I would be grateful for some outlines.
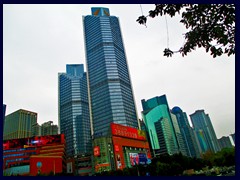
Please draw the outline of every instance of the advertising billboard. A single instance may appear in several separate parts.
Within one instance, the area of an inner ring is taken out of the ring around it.
[[[94,149],[94,156],[100,156],[100,147],[99,146],[95,146]]]
[[[141,164],[143,165],[147,164],[148,161],[147,156],[145,153],[129,153],[130,161],[131,165],[133,166],[137,164]]]
[[[121,158],[120,154],[117,154],[117,167],[118,169],[122,168]]]
[[[137,164],[139,164],[139,158],[138,153],[129,153],[130,161],[131,165],[133,166]]]
[[[112,135],[117,136],[127,137],[128,138],[142,140],[146,140],[146,135],[144,131],[136,129],[136,128],[129,127],[113,123],[111,123],[111,125]]]

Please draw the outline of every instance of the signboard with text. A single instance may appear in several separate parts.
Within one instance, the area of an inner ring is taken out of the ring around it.
[[[130,127],[121,125],[119,124],[111,123],[111,125],[112,135],[125,137],[128,138],[142,140],[146,140],[146,136],[144,131],[140,130],[139,130],[135,128]]]

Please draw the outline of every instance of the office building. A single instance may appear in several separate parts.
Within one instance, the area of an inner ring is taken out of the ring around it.
[[[182,155],[187,156],[187,150],[185,146],[182,134],[180,130],[178,122],[176,116],[174,114],[170,112],[171,117],[175,133],[178,144],[178,151],[182,153]]]
[[[13,139],[24,138],[33,136],[32,135],[32,125],[37,123],[37,113],[26,110],[21,109],[19,110],[14,112],[6,116],[5,119],[4,129],[3,138],[4,140]]]
[[[86,63],[87,65],[90,109],[92,129],[93,138],[100,137],[107,135],[111,123],[116,123],[135,128],[139,128],[139,126],[131,83],[127,61],[119,21],[118,17],[111,16],[108,8],[91,8],[92,15],[83,16],[83,22],[85,41]]]
[[[220,149],[227,148],[231,148],[234,146],[232,144],[229,136],[223,136],[219,139],[218,140],[218,144],[219,142]]]
[[[173,154],[181,152],[182,154],[186,154],[186,151],[184,146],[182,137],[176,118],[170,111],[167,100],[166,95],[163,95],[158,97],[152,98],[146,101],[144,98],[142,101],[142,108],[143,106],[142,116],[149,134],[151,145],[152,150],[153,148],[153,156],[157,156],[164,153]]]
[[[201,129],[197,129],[199,130],[195,130],[193,131],[196,138],[197,146],[199,150],[200,156],[202,155],[200,154],[204,154],[207,150],[208,152],[209,148],[207,144],[207,139],[203,130]]]
[[[41,134],[42,136],[51,135],[57,135],[58,133],[58,126],[53,124],[53,121],[49,121],[44,123],[41,125]]]
[[[32,125],[32,136],[41,136],[41,126],[37,123],[36,123]]]
[[[183,141],[183,143],[185,147],[187,152],[187,156],[192,157],[200,157],[200,156],[196,140],[196,138],[194,135],[193,129],[192,128],[189,123],[187,116],[187,114],[181,110],[182,109],[176,106],[170,111],[176,116],[179,126],[182,135]]]
[[[59,73],[58,76],[58,101],[59,105],[58,106],[60,134],[65,134],[66,140],[66,147],[67,147],[66,151],[68,156],[74,156],[80,154],[89,152],[92,148],[91,141],[90,125],[89,110],[88,96],[87,83],[87,77],[85,71],[84,73],[84,68],[83,64],[71,64],[66,66],[66,73]]]
[[[199,141],[201,136],[201,140],[205,140],[207,147],[207,149],[201,152],[205,152],[206,150],[210,150],[213,152],[218,152],[220,149],[215,132],[211,122],[210,118],[208,114],[205,114],[204,110],[198,110],[191,114],[190,116],[193,126],[194,130],[198,132],[198,138]],[[201,133],[200,135],[199,133],[200,131]]]
[[[155,122],[154,123],[155,128],[156,130],[157,140],[158,140],[157,142],[159,146],[159,147],[157,150],[156,148],[154,153],[155,157],[156,155],[167,154],[172,155],[180,152],[179,151],[177,144],[176,146],[176,138],[175,138],[173,133],[172,132],[172,128],[170,123],[168,119],[162,117],[161,119]]]

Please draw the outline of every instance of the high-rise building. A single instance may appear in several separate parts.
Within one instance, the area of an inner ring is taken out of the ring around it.
[[[142,108],[143,106],[142,116],[149,134],[151,145],[152,150],[153,148],[153,156],[157,156],[159,154],[165,154],[163,153],[173,154],[181,152],[182,154],[186,155],[186,151],[184,146],[182,137],[175,115],[173,115],[170,111],[167,100],[166,95],[162,95],[162,96],[157,97],[149,99],[150,100],[145,101],[145,99],[142,100]]]
[[[137,116],[133,92],[127,62],[119,21],[118,17],[111,16],[108,8],[102,8],[91,8],[92,15],[83,16],[83,23],[85,39],[86,60],[88,76],[88,81],[91,122],[92,134],[94,138],[107,135],[110,128],[110,123],[115,123],[135,128],[139,128],[139,124]]]
[[[3,104],[3,126],[1,127],[4,127],[5,116],[6,110],[6,106],[7,105]]]
[[[216,152],[220,150],[220,149],[215,132],[211,122],[210,118],[208,114],[205,114],[204,110],[198,110],[191,114],[190,116],[193,126],[194,130],[198,132],[201,132],[199,131],[200,129],[203,134],[202,135],[204,138],[206,142],[207,146],[207,150],[211,150],[212,152]],[[199,141],[199,137],[198,135],[198,139]]]
[[[200,157],[200,156],[196,140],[196,138],[194,135],[193,129],[192,128],[189,123],[187,116],[187,114],[181,110],[182,109],[176,106],[173,108],[172,108],[171,112],[176,115],[176,116],[179,126],[183,139],[183,143],[187,151],[187,156],[192,157]]]
[[[44,123],[41,125],[41,136],[52,135],[57,135],[58,133],[58,126],[53,124],[53,121],[49,121]]]
[[[230,148],[234,146],[232,144],[229,136],[223,136],[219,139],[218,140],[220,148],[221,149],[226,148]]]
[[[37,123],[36,123],[32,125],[32,136],[41,136],[41,126]]]
[[[20,109],[10,114],[5,117],[4,132],[3,138],[4,140],[15,139],[31,137],[32,135],[32,125],[37,123],[37,113],[26,110]]]
[[[87,77],[85,71],[84,73],[84,68],[83,64],[72,64],[70,65],[66,65],[66,73],[59,73],[58,76],[58,104],[59,102],[58,108],[60,133],[65,134],[66,142],[66,152],[68,156],[74,156],[80,154],[89,152],[91,149],[91,139],[90,126],[89,109],[88,96],[87,81]]]
[[[176,144],[174,134],[173,134],[171,129],[172,129],[171,125],[168,119],[166,118],[161,118],[161,119],[155,122],[154,123],[158,140],[159,149],[156,149],[154,153],[154,155],[167,154],[172,155],[180,152],[177,145]]]
[[[171,117],[175,133],[178,144],[178,151],[179,151],[185,156],[187,156],[187,150],[184,144],[184,142],[179,126],[176,116],[172,113],[170,112]]]

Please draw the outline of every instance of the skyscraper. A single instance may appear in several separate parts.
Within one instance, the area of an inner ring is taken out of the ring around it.
[[[216,152],[220,150],[220,149],[215,132],[211,122],[210,118],[208,114],[205,114],[204,110],[198,110],[191,114],[190,116],[193,126],[193,127],[196,132],[201,132],[202,132],[201,136],[204,137],[207,147],[207,150],[211,150],[212,152]],[[198,134],[198,140],[200,140],[200,138],[199,133]]]
[[[186,148],[187,152],[187,156],[194,157],[200,157],[200,156],[196,140],[196,138],[194,135],[193,130],[190,126],[187,116],[187,114],[181,110],[182,109],[176,106],[173,108],[172,108],[171,112],[176,115],[176,116],[179,126],[183,138],[183,142]]]
[[[26,110],[20,109],[10,114],[5,117],[4,131],[3,138],[4,140],[15,139],[31,137],[32,135],[32,125],[37,123],[37,113]]]
[[[156,136],[157,134],[159,148],[157,149],[155,149],[155,155],[166,154],[172,155],[179,152],[178,146],[176,144],[176,138],[175,138],[173,133],[172,132],[172,128],[170,123],[168,119],[166,118],[161,118],[161,119],[155,122],[154,121],[154,125],[156,130]]]
[[[92,15],[83,16],[83,23],[85,39],[86,60],[88,76],[88,81],[90,109],[92,129],[92,133],[94,137],[101,136],[105,136],[108,132],[111,122],[131,127],[138,128],[139,126],[131,83],[123,41],[118,18],[114,16],[110,16],[109,8],[92,8]]]
[[[171,111],[170,113],[171,117],[175,133],[176,138],[178,143],[178,150],[185,156],[187,156],[187,150],[184,144],[184,140],[179,126],[176,115],[174,115]]]
[[[58,108],[60,132],[65,134],[66,142],[66,151],[68,156],[72,156],[80,154],[89,152],[91,149],[91,144],[89,110],[88,98],[87,83],[87,79],[86,74],[84,70],[83,64],[72,64],[70,65],[66,65],[66,73],[59,73],[58,76],[58,104],[59,102]]]
[[[229,136],[223,136],[219,139],[218,140],[220,148],[220,149],[227,148],[231,148],[234,146],[232,144]]]
[[[153,151],[153,155],[155,156],[159,154],[167,153],[171,155],[180,152],[182,152],[182,154],[186,155],[186,151],[184,146],[182,137],[175,115],[173,115],[170,111],[167,100],[166,95],[162,95],[162,96],[152,98],[145,101],[145,99],[142,100],[142,108],[143,106],[142,116],[148,130],[151,144]]]

